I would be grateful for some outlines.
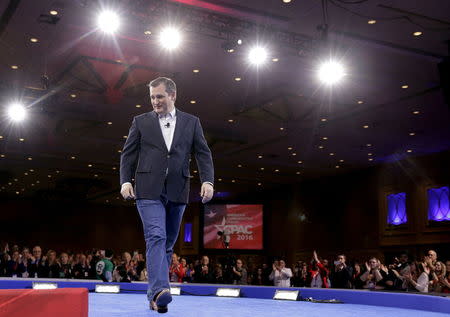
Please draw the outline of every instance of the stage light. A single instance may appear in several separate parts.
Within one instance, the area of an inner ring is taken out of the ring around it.
[[[170,290],[171,295],[181,295],[181,287],[178,287],[172,286],[171,285]]]
[[[295,301],[297,300],[299,296],[299,292],[298,290],[294,291],[286,290],[276,290],[275,295],[274,293],[273,299],[280,300],[290,300]]]
[[[340,81],[345,75],[344,66],[339,63],[333,61],[329,61],[322,64],[319,69],[318,74],[319,79],[324,83],[328,85],[332,85]]]
[[[118,285],[106,285],[98,284],[96,285],[95,286],[95,292],[98,293],[119,293],[120,291],[120,286]]]
[[[26,108],[22,105],[18,103],[13,103],[8,109],[8,115],[11,120],[15,122],[19,122],[24,120],[26,116]]]
[[[265,48],[261,47],[254,47],[249,51],[248,58],[250,62],[251,63],[258,66],[259,65],[263,64],[267,59],[267,51]]]
[[[176,29],[171,27],[167,27],[161,31],[159,38],[160,44],[165,48],[170,50],[176,48],[180,45],[181,41],[181,36],[180,32]]]
[[[36,290],[56,289],[58,288],[57,285],[57,283],[49,283],[33,282],[32,284],[32,288]]]
[[[117,31],[120,25],[120,20],[118,16],[115,12],[111,11],[103,11],[103,12],[99,14],[97,22],[98,26],[103,32],[111,34]]]
[[[223,297],[240,297],[240,289],[238,288],[218,288],[216,292],[216,296]]]

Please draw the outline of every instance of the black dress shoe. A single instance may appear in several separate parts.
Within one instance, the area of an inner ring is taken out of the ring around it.
[[[153,310],[157,311],[159,313],[167,313],[168,311],[167,305],[172,301],[172,297],[169,289],[164,289],[154,296],[153,300],[150,301],[150,309]]]

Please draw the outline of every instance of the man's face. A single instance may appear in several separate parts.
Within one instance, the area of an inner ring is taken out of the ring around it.
[[[30,253],[29,249],[23,249],[23,252],[22,253],[24,258],[27,259],[30,257]]]
[[[203,256],[202,259],[202,264],[204,265],[208,265],[209,263],[209,258],[207,256]]]
[[[33,256],[36,258],[41,258],[42,251],[40,247],[34,247],[33,250]]]
[[[345,256],[341,255],[340,255],[337,257],[337,261],[342,262],[340,263],[345,263]]]
[[[241,260],[237,260],[236,263],[237,267],[240,268],[241,268],[243,264]]]
[[[285,262],[282,260],[280,260],[279,263],[280,268],[284,268],[285,266]]]
[[[178,258],[176,254],[174,254],[176,253],[172,254],[172,263],[177,264],[178,262]]]
[[[400,257],[399,261],[401,262],[399,263],[407,263],[408,261],[408,255],[404,254],[403,253]]]
[[[161,84],[156,87],[150,87],[150,97],[153,109],[158,115],[163,115],[168,113],[174,109],[174,105],[176,97],[176,93],[170,94],[166,93],[166,86],[163,84]]]
[[[181,259],[181,263],[185,268],[187,265],[186,259],[182,258],[184,259]]]
[[[377,260],[375,259],[370,259],[369,262],[368,262],[371,269],[375,269],[377,266]]]
[[[48,255],[48,259],[50,262],[54,262],[56,259],[56,253],[54,252],[50,252]]]
[[[67,254],[63,253],[60,258],[62,263],[62,264],[66,264],[68,263],[68,259],[69,259]]]
[[[433,250],[429,250],[427,254],[427,255],[431,260],[431,261],[435,262],[437,259],[437,253]]]

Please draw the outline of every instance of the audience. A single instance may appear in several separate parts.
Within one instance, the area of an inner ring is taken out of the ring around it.
[[[271,268],[264,262],[259,263],[253,258],[248,258],[248,268],[241,257],[237,259],[229,255],[225,257],[216,259],[212,262],[205,254],[200,260],[196,259],[180,258],[177,254],[173,254],[169,271],[170,282],[189,283],[210,283],[244,285],[250,284],[283,287],[310,287],[405,291],[416,291],[424,293],[450,293],[450,260],[440,262],[436,250],[429,250],[421,261],[410,261],[408,254],[402,253],[386,264],[373,256],[362,266],[356,261],[347,261],[345,254],[339,254],[330,267],[326,258],[320,258],[315,251],[309,264],[303,261],[297,261],[291,270],[283,259],[274,261]],[[26,247],[20,248],[16,244],[9,248],[8,244],[2,244],[0,251],[0,276],[16,278],[29,278],[101,279],[106,282],[120,282],[147,281],[148,277],[143,253],[133,251],[133,256],[128,252],[123,252],[121,256],[115,256],[111,250],[95,250],[83,253],[61,252],[50,250],[43,253],[41,247],[37,245],[31,250]]]

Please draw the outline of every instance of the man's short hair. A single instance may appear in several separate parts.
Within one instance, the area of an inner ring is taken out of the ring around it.
[[[166,88],[167,89],[165,89],[168,94],[172,94],[176,93],[176,86],[175,82],[171,79],[166,77],[158,77],[150,82],[148,86],[151,87],[156,87],[160,85],[160,84],[164,84]]]

